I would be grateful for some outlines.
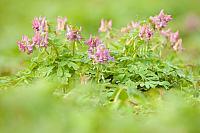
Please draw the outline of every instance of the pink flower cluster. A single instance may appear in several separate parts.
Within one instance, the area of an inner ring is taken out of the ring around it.
[[[98,37],[94,37],[94,39],[91,34],[90,37],[85,43],[91,48],[94,48],[101,44],[102,44],[102,42]]]
[[[33,51],[34,46],[37,45],[40,47],[46,47],[48,43],[48,26],[47,21],[45,17],[41,17],[37,18],[38,17],[34,18],[33,22],[32,23],[32,27],[34,31],[34,37],[33,35],[32,40],[28,38],[28,37],[24,35],[23,34],[22,39],[21,41],[17,41],[18,46],[20,50],[20,51],[25,52],[29,54],[31,54]]]
[[[93,62],[100,63],[104,63],[110,60],[114,60],[114,58],[110,56],[109,50],[106,47],[102,42],[103,41],[100,41],[98,37],[94,37],[94,39],[91,35],[90,38],[85,42],[89,47],[88,52],[89,58],[93,59],[95,61]]]
[[[32,39],[33,43],[39,46],[40,47],[47,47],[48,43],[48,25],[47,21],[45,17],[41,17],[37,18],[37,16],[33,21],[32,26],[34,30],[34,34],[35,33],[33,38]]]
[[[67,25],[66,29],[67,29],[66,35],[68,40],[73,41],[80,41],[82,39],[81,32],[81,27],[80,29],[76,29],[71,26]]]
[[[178,31],[174,33],[169,29],[167,30],[163,30],[162,29],[161,34],[169,40],[173,49],[176,51],[182,51],[183,50],[182,45],[182,40],[179,36],[179,32]]]
[[[149,25],[144,25],[140,27],[139,37],[142,39],[150,40],[153,35],[153,29],[151,29]]]
[[[140,24],[139,22],[134,22],[132,21],[129,25],[128,23],[127,27],[123,27],[121,30],[122,33],[128,33],[132,30],[137,29],[139,29],[139,35],[140,39],[149,41],[157,31],[162,35],[167,38],[170,42],[172,47],[175,51],[179,51],[183,50],[182,45],[182,39],[180,39],[179,34],[179,32],[177,32],[173,33],[170,29],[166,30],[163,29],[167,27],[168,21],[169,23],[172,19],[171,15],[166,15],[162,9],[159,14],[159,15],[152,17],[150,17],[151,23],[149,23],[141,25]],[[156,28],[151,28],[154,27]]]
[[[159,15],[152,17],[150,17],[151,22],[155,25],[155,28],[160,30],[161,29],[166,27],[169,21],[173,20],[172,19],[171,15],[164,14],[164,12],[165,11],[161,10]]]
[[[48,24],[46,18],[47,17],[38,17],[34,18],[34,19],[32,23],[32,27],[34,30],[34,32],[40,31],[38,32],[48,32]]]
[[[20,51],[24,52],[28,52],[26,53],[31,54],[33,50],[34,43],[31,43],[30,38],[29,40],[28,36],[23,35],[22,38],[22,40],[21,41],[17,41],[18,46]]]

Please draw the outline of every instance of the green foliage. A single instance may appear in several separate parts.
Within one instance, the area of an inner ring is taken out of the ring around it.
[[[83,40],[79,41],[71,41],[66,38],[65,32],[61,31],[58,34],[50,24],[50,28],[48,42],[48,47],[35,49],[31,60],[27,69],[19,73],[16,83],[22,81],[27,83],[38,78],[44,78],[50,81],[59,81],[60,85],[57,86],[63,88],[70,90],[69,85],[78,79],[82,82],[86,82],[90,80],[100,84],[109,84],[115,86],[124,86],[126,94],[128,92],[127,88],[131,89],[136,89],[144,91],[154,88],[163,88],[167,89],[174,88],[180,88],[194,84],[194,82],[189,73],[180,63],[175,65],[172,57],[178,58],[176,52],[171,50],[166,39],[161,36],[159,30],[154,30],[154,36],[149,40],[139,37],[140,31],[136,28],[132,29],[128,32],[123,32],[116,30],[109,31],[106,33],[100,33],[101,39],[105,45],[109,48],[111,54],[114,58],[114,61],[110,61],[102,63],[95,62],[93,59],[88,58],[87,51],[88,47]],[[147,21],[142,21],[141,24],[146,25],[150,23]],[[165,57],[162,53],[168,51],[168,56]]]

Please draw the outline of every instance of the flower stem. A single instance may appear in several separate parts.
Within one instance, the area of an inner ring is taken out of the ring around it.
[[[97,67],[97,75],[96,78],[98,84],[99,82],[99,66],[97,65],[96,69]]]
[[[45,47],[45,52],[49,55],[50,55],[46,48]]]
[[[57,48],[53,45],[52,45],[55,52],[58,57],[59,54]]]
[[[72,53],[74,57],[75,53],[75,48],[76,42],[74,41],[72,45],[72,51],[74,53]]]

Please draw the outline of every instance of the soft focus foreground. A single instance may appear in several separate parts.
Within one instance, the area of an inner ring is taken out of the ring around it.
[[[26,132],[35,133],[46,132],[50,133],[59,132],[68,132],[77,133],[81,132],[90,133],[98,132],[96,133],[109,132],[117,133],[126,132],[149,132],[156,133],[154,132],[166,133],[171,132],[184,133],[195,133],[200,132],[199,126],[200,122],[199,118],[200,114],[199,98],[195,97],[188,93],[184,93],[180,91],[171,91],[163,92],[162,97],[158,91],[151,91],[147,93],[135,92],[135,98],[140,99],[137,104],[129,101],[123,101],[123,96],[122,99],[113,103],[107,102],[107,97],[106,93],[101,91],[102,90],[101,86],[90,83],[86,85],[77,85],[69,94],[62,95],[58,92],[52,96],[52,92],[57,85],[58,84],[49,83],[41,80],[41,81],[33,83],[32,85],[19,88],[12,89],[1,95],[0,100],[0,111],[1,115],[0,126],[0,131],[3,133],[11,132],[15,131],[17,133],[28,133]],[[121,103],[126,102],[126,105]]]

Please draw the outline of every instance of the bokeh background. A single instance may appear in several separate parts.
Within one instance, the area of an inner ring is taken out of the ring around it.
[[[69,22],[82,26],[86,36],[91,33],[96,34],[99,24],[100,18],[112,19],[115,28],[119,28],[122,26],[126,25],[129,21],[134,20],[142,19],[159,13],[160,10],[163,9],[168,13],[173,15],[174,20],[169,25],[175,30],[179,30],[183,39],[184,46],[185,50],[181,55],[184,61],[186,61],[189,65],[194,64],[199,64],[200,62],[200,17],[200,0],[132,0],[48,0],[20,0],[22,1],[14,0],[0,0],[0,30],[1,28],[0,37],[0,76],[9,75],[15,73],[22,67],[22,63],[20,63],[26,56],[19,52],[16,43],[16,41],[20,39],[23,34],[26,34],[30,36],[33,34],[31,26],[32,20],[36,16],[46,16],[50,22],[55,23],[57,16],[66,16]]]

